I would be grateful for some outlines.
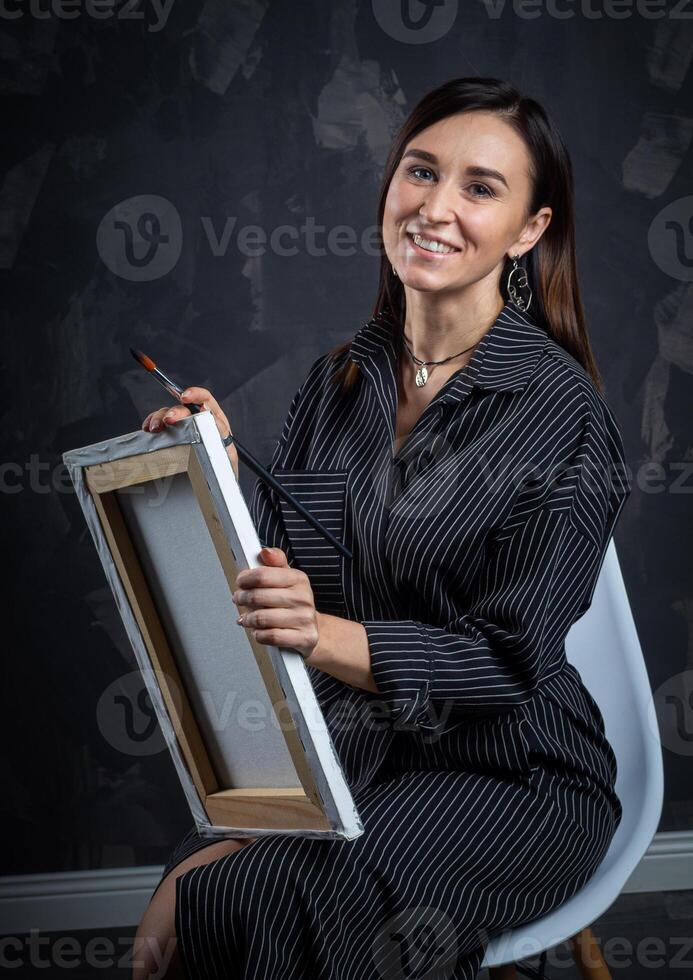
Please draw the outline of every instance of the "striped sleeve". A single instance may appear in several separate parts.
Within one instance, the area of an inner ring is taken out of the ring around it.
[[[546,498],[519,523],[515,514],[510,532],[505,527],[488,538],[485,557],[470,594],[464,597],[464,612],[442,627],[413,620],[361,620],[368,637],[372,673],[396,728],[434,730],[440,719],[449,720],[451,716],[502,713],[530,700],[546,663],[556,663],[570,627],[589,607],[611,534],[630,490],[624,467],[613,466],[624,459],[617,427],[587,424],[582,445]]]

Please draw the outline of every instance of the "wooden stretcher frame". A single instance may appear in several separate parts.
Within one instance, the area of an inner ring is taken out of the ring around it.
[[[147,569],[152,562],[126,513],[127,488],[149,492],[151,481],[187,480],[185,492],[198,508],[218,559],[219,576],[228,589],[229,608],[238,615],[231,598],[237,574],[244,568],[258,567],[261,544],[212,415],[207,411],[185,418],[161,433],[136,432],[62,454],[86,518],[199,832],[211,837],[233,834],[252,837],[276,833],[305,836],[354,839],[364,830],[303,660],[298,652],[256,642],[249,630],[235,626],[234,652],[240,642],[244,656],[253,657],[282,734],[268,737],[282,740],[292,764],[283,781],[295,774],[296,785],[226,785],[218,772],[229,768],[214,763],[194,705],[195,695],[186,686],[180,648],[175,656]]]

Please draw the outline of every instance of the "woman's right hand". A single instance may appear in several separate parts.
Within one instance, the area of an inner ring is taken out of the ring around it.
[[[143,431],[157,432],[187,416],[192,414],[185,402],[197,404],[204,410],[210,411],[214,418],[221,437],[226,438],[232,431],[229,420],[214,397],[207,389],[199,387],[190,387],[184,391],[181,397],[182,404],[165,406],[150,413],[144,420],[141,427]],[[238,456],[235,446],[232,442],[226,449],[238,480]]]

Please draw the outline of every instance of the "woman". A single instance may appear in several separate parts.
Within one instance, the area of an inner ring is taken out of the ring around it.
[[[241,573],[234,597],[243,623],[261,641],[296,649],[303,655],[363,821],[365,834],[351,842],[281,837],[207,842],[192,830],[174,851],[138,932],[135,948],[144,978],[162,958],[169,959],[169,976],[268,978],[476,977],[490,935],[545,914],[579,890],[596,870],[622,817],[614,786],[616,764],[598,707],[565,657],[564,636],[589,605],[609,540],[628,493],[621,434],[604,397],[586,332],[576,279],[571,166],[560,136],[539,105],[493,78],[454,79],[424,97],[401,128],[386,165],[379,210],[385,252],[375,315],[347,344],[318,358],[292,401],[270,468],[346,541],[354,555],[348,563],[258,480],[250,504],[264,549],[262,567]],[[184,400],[205,402],[226,437],[230,424],[209,391],[193,387]],[[142,426],[154,431],[189,412],[182,406],[152,412]]]

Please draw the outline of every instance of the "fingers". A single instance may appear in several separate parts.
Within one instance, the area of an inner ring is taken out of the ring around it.
[[[176,406],[170,407],[162,410],[162,414],[161,421],[163,425],[169,425],[174,423],[187,416],[192,414],[189,408],[185,406],[180,405]]]
[[[312,655],[319,641],[319,631],[314,619],[304,619],[296,620],[296,614],[286,610],[268,610],[264,609],[245,614],[241,625],[250,632],[255,641],[298,652],[306,662]]]
[[[219,432],[222,438],[226,438],[232,431],[229,421],[225,414],[212,394],[207,389],[200,387],[190,387],[183,392],[181,396],[182,403],[196,403],[201,405],[205,409],[211,412],[215,420]]]
[[[250,632],[257,641],[295,650],[307,659],[313,651],[318,641],[316,611],[311,587],[305,574],[289,567],[264,567],[244,569],[236,577],[236,587],[232,597],[239,614],[236,622]]]
[[[310,592],[310,582],[307,575],[300,570],[289,566],[263,566],[252,568],[246,568],[238,573],[234,584],[235,588],[246,589],[267,588],[265,589],[286,588],[304,586],[306,591]]]
[[[171,406],[170,405],[161,408],[149,414],[142,423],[142,431],[156,432],[186,416],[191,414],[190,409],[183,405]]]
[[[161,408],[149,414],[142,423],[142,430],[154,432],[159,431],[170,425],[191,414],[188,404],[197,404],[212,414],[221,437],[226,438],[232,431],[229,421],[225,414],[212,394],[205,388],[195,386],[185,390],[181,396],[181,404]]]
[[[148,415],[142,423],[142,430],[147,431],[156,431],[161,428],[163,415],[169,410],[170,406],[156,410]]]
[[[302,631],[314,629],[314,615],[309,615],[301,610],[295,609],[264,608],[241,612],[243,619],[242,625],[246,628],[256,630],[291,630]]]
[[[263,588],[247,589],[237,588],[232,595],[233,602],[240,608],[242,606],[248,610],[252,609],[273,607],[294,608],[301,604],[297,602],[295,593],[289,588]]]
[[[204,402],[214,402],[216,405],[216,401],[211,393],[208,389],[193,386],[185,389],[181,396],[181,400],[185,403],[194,403],[201,404]]]

